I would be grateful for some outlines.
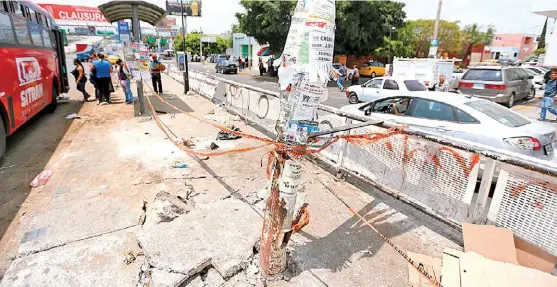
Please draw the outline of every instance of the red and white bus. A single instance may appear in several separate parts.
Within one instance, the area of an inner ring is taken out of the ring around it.
[[[59,93],[66,93],[69,89],[64,51],[65,37],[64,32],[59,30],[48,12],[31,1],[0,1],[0,141],[0,161],[6,149],[6,137],[12,134],[27,121],[42,110],[51,112],[55,110]]]

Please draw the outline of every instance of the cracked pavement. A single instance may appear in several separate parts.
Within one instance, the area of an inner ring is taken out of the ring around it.
[[[32,189],[21,211],[26,215],[18,218],[18,232],[13,234],[17,244],[11,263],[2,280],[1,286],[263,286],[257,266],[257,244],[261,231],[265,192],[267,182],[265,168],[260,165],[268,150],[206,158],[191,157],[179,150],[167,139],[154,122],[134,117],[131,106],[120,104],[102,106],[86,103],[79,113],[90,117],[74,120],[67,134],[46,167],[55,171],[46,186]],[[268,282],[266,286],[406,286],[407,266],[398,254],[367,229],[306,172],[302,179],[306,187],[298,197],[308,203],[312,216],[310,224],[293,236],[290,244],[292,279]],[[321,180],[332,186],[356,208],[405,250],[439,256],[444,247],[458,248],[460,234],[414,209],[379,193],[370,186],[357,188],[312,165]],[[160,116],[167,126],[182,137],[197,143],[196,148],[203,149],[208,140],[215,138],[218,130],[208,127],[180,114]],[[213,104],[198,96],[179,96],[199,117],[216,108]],[[218,142],[220,149],[241,148],[258,144],[244,138],[232,141]],[[180,91],[182,87],[164,75],[163,79],[166,91]],[[233,123],[243,131],[260,135],[254,128],[239,122]],[[188,168],[173,168],[176,162],[186,163]],[[217,109],[216,114],[224,117],[231,116]],[[116,98],[123,99],[119,90]]]

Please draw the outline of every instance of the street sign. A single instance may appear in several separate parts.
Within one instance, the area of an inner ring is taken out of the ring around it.
[[[215,36],[203,36],[205,37],[201,37],[201,42],[214,43],[218,42],[217,41]]]
[[[130,34],[129,25],[128,23],[124,21],[120,21],[119,23],[118,21],[118,28],[119,38],[121,42],[125,43],[130,41]]]
[[[437,46],[431,46],[429,49],[428,58],[435,58],[437,54],[438,48]]]
[[[435,47],[439,46],[439,40],[437,39],[433,39],[430,41],[430,45],[432,46],[436,46]]]

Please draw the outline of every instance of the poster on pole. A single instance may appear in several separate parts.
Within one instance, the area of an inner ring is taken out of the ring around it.
[[[200,0],[166,0],[166,10],[169,15],[176,16],[180,16],[199,17],[202,15],[201,11],[202,5]],[[181,8],[183,4],[183,9]]]
[[[129,25],[127,22],[123,21],[119,21],[118,24],[118,30],[119,38],[120,42],[125,43],[130,41],[130,32]]]

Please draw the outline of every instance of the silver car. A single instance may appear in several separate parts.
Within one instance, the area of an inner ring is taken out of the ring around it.
[[[530,99],[534,98],[536,91],[532,82],[533,77],[528,74],[523,68],[515,67],[487,66],[480,66],[472,68],[466,72],[459,82],[459,91],[464,94],[471,95],[487,99],[491,101],[504,104],[508,107],[512,107],[516,100],[525,99]]]
[[[443,92],[414,92],[404,96],[383,97],[369,103],[344,106],[342,110],[356,114],[410,126],[432,133],[466,140],[550,161],[554,156],[556,132],[552,126],[539,122],[531,120],[507,108],[489,101],[475,97]]]

